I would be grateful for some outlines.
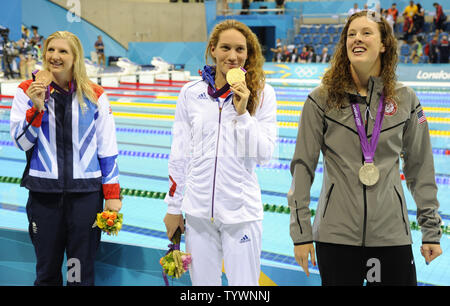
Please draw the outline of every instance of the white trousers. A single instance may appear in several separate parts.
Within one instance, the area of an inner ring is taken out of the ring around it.
[[[233,224],[223,224],[216,220],[212,224],[211,220],[199,218],[186,214],[186,222],[185,241],[187,253],[191,253],[192,261],[189,272],[193,286],[221,286],[222,282],[221,278],[222,272],[222,259],[224,262],[224,267],[229,286],[258,286],[260,271],[260,263],[262,232],[262,221],[256,221]]]

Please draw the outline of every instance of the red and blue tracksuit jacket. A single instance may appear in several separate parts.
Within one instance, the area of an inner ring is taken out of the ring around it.
[[[95,84],[92,85],[98,98],[98,106],[85,98],[86,106],[82,112],[75,90],[75,86],[72,82],[70,91],[56,90],[50,84],[48,98],[46,102],[44,111],[37,113],[30,98],[25,94],[33,80],[21,82],[13,101],[10,117],[10,133],[16,147],[26,152],[27,162],[21,185],[32,191],[50,193],[79,192],[93,192],[103,189],[104,199],[118,199],[120,195],[119,172],[116,160],[118,153],[113,115],[106,95],[101,87]]]

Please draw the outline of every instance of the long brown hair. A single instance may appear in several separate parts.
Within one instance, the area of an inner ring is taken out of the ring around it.
[[[247,107],[248,112],[252,115],[254,114],[258,105],[260,95],[265,83],[265,76],[263,66],[265,60],[262,54],[261,47],[257,37],[250,29],[248,26],[238,21],[232,19],[228,19],[216,25],[210,35],[205,54],[206,63],[208,63],[208,58],[212,58],[215,63],[215,61],[211,52],[212,47],[216,47],[218,43],[220,34],[225,30],[234,29],[242,33],[246,39],[247,45],[247,59],[244,68],[247,71],[246,76],[246,81],[247,87],[250,91],[250,95]]]
[[[335,52],[331,60],[331,68],[323,75],[322,83],[328,94],[327,104],[329,108],[334,108],[339,107],[343,104],[348,91],[356,90],[356,86],[353,80],[350,70],[350,62],[347,53],[346,45],[348,28],[353,20],[362,16],[366,16],[377,23],[380,32],[381,40],[385,48],[385,52],[380,54],[381,64],[380,76],[383,82],[384,88],[384,95],[386,100],[395,100],[396,69],[398,61],[397,48],[397,41],[390,26],[385,19],[385,18],[372,11],[362,11],[351,15],[341,33],[339,41],[336,47]]]
[[[86,107],[85,103],[84,98],[85,97],[95,104],[97,105],[97,97],[92,86],[93,82],[89,78],[87,74],[85,65],[84,60],[84,54],[82,45],[80,41],[77,36],[70,32],[66,31],[57,31],[52,34],[46,39],[44,44],[43,59],[43,66],[45,70],[49,70],[48,68],[48,64],[46,60],[46,55],[49,43],[54,39],[63,39],[67,41],[71,49],[72,53],[74,57],[73,70],[73,78],[75,81],[77,86],[76,91],[80,105],[82,110]]]

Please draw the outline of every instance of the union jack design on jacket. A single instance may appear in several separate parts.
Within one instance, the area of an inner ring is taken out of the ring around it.
[[[75,83],[70,84],[70,91],[66,93],[63,89],[54,90],[51,86],[57,87],[53,82],[49,89],[49,94],[45,104],[45,110],[38,114],[26,92],[33,80],[28,80],[20,84],[13,101],[10,118],[10,132],[15,145],[20,149],[26,152],[27,162],[21,185],[32,191],[49,193],[76,192],[92,192],[102,190],[106,199],[116,199],[120,198],[119,172],[116,160],[118,153],[113,115],[109,112],[110,106],[106,95],[100,86],[93,84],[94,90],[98,98],[98,107],[85,97],[86,107],[82,112],[75,89]]]

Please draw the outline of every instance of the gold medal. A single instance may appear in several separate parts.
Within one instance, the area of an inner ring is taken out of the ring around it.
[[[362,183],[367,186],[371,186],[376,184],[379,178],[379,171],[377,167],[372,163],[367,163],[365,162],[363,166],[360,168],[359,173],[359,178]]]
[[[245,71],[241,68],[232,68],[227,72],[226,77],[227,83],[231,85],[237,82],[245,81]]]
[[[36,82],[39,82],[44,84],[44,86],[49,86],[52,81],[52,73],[46,70],[41,70],[43,71],[39,71],[36,75]]]

